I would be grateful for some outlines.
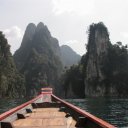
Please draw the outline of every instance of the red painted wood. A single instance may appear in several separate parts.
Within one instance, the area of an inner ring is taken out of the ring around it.
[[[71,108],[79,113],[84,116],[91,120],[97,124],[104,128],[116,128],[116,127],[99,118],[98,118],[95,116],[77,107],[59,98],[52,94],[52,97],[61,102],[67,106]]]
[[[32,103],[38,99],[42,97],[42,94],[39,95],[35,98],[23,104],[12,109],[0,115],[0,121],[4,119],[10,115],[23,108],[28,105]]]
[[[41,91],[42,89],[41,93],[44,94],[52,94],[52,88],[42,88]]]

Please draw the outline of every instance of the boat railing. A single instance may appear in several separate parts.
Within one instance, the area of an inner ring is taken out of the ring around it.
[[[8,111],[3,113],[3,114],[0,115],[0,121],[13,114],[19,110],[27,106],[36,101],[42,97],[42,94],[39,95],[35,98],[23,104],[12,109]]]
[[[103,120],[87,112],[73,105],[72,104],[65,101],[59,98],[52,94],[52,99],[58,101],[71,109],[77,112],[85,117],[87,117],[90,121],[91,119],[93,123],[94,122],[103,128],[117,128],[115,126],[110,124]]]

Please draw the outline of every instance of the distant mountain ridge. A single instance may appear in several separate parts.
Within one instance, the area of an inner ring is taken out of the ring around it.
[[[65,66],[69,67],[73,65],[74,64],[78,64],[79,60],[80,62],[81,56],[79,55],[68,46],[67,45],[63,45],[60,47],[61,51],[61,58],[64,68]]]

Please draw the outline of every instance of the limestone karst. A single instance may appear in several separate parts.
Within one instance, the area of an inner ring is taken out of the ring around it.
[[[127,96],[128,88],[128,80],[127,82],[128,74],[128,54],[127,45],[125,46],[120,42],[115,43],[117,44],[112,44],[109,38],[109,33],[106,26],[101,22],[100,23],[94,24],[94,23],[90,25],[88,32],[88,42],[87,47],[86,45],[87,50],[86,54],[82,56],[80,63],[76,66],[74,66],[67,70],[66,71],[63,78],[63,84],[65,91],[65,92],[68,96],[70,90],[74,91],[70,94],[73,94],[74,92],[74,96],[77,97],[84,96],[79,94],[83,94],[83,89],[85,90],[84,92],[85,96],[92,97],[103,96]],[[81,88],[81,93],[77,93],[79,88]],[[70,98],[73,97],[73,96],[70,96]]]
[[[62,64],[58,55],[60,54],[59,47],[59,45],[57,39],[53,38],[50,33],[47,27],[47,26],[40,22],[36,27],[33,23],[32,25],[32,23],[28,25],[23,38],[21,45],[21,47],[15,52],[14,57],[15,62],[20,72],[25,75],[26,83],[26,89],[28,93],[28,95],[31,95],[39,93],[40,89],[46,85],[49,85],[53,87],[54,88],[58,86],[58,80],[62,70]]]

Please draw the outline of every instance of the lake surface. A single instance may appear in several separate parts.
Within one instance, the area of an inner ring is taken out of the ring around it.
[[[27,100],[28,102],[30,98],[26,98],[14,99],[10,99],[4,98],[6,99],[0,99],[0,114],[9,110],[10,109],[22,104],[23,103],[27,102]]]
[[[85,99],[79,99],[73,100],[75,99],[70,99],[66,100],[75,105],[80,107],[81,108],[98,117],[103,119],[112,124],[120,128],[128,128],[128,99],[110,98],[89,98]],[[29,100],[29,98],[24,98],[26,99],[0,99],[0,113],[2,113],[12,108],[25,102]]]
[[[68,99],[67,101],[71,102],[73,104],[80,107],[81,108],[98,117],[116,126],[116,127],[123,128],[128,128],[128,99],[111,98],[87,98],[89,99],[76,100]]]

